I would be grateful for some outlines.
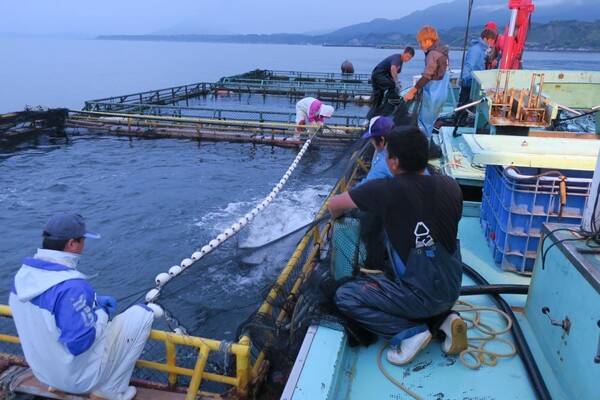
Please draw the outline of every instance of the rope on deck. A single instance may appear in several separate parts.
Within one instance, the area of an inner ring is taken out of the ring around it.
[[[473,313],[473,317],[465,317],[461,314],[461,318],[470,323],[469,329],[475,328],[485,336],[473,337],[468,338],[468,348],[459,353],[459,359],[464,366],[471,369],[477,369],[483,365],[492,366],[496,366],[498,358],[511,357],[516,354],[516,350],[515,345],[506,339],[497,337],[510,331],[512,327],[512,320],[505,312],[497,308],[491,307],[477,307],[465,301],[458,300],[453,310],[463,313]],[[417,393],[412,391],[400,382],[386,370],[381,360],[383,352],[390,344],[386,341],[380,348],[377,357],[377,363],[380,370],[391,382],[415,399],[420,400],[425,400]],[[490,324],[482,321],[481,314],[482,311],[493,312],[500,314],[506,321],[506,326],[502,329],[497,330]],[[510,350],[504,353],[494,352],[484,348],[493,341],[504,343]],[[469,355],[475,362],[466,361]],[[474,342],[479,342],[479,344],[474,344]]]
[[[262,211],[272,202],[285,185],[300,161],[316,135],[322,132],[323,128],[321,125],[310,137],[304,144],[296,157],[286,172],[277,184],[273,188],[269,195],[267,195],[263,201],[233,224],[222,233],[211,240],[198,251],[195,252],[188,258],[183,259],[179,264],[172,267],[166,272],[158,274],[155,279],[156,287],[147,292],[145,299],[148,305],[154,312],[156,318],[161,318],[167,315],[161,306],[155,303],[160,296],[163,287],[169,282],[206,255],[239,232],[246,226]]]

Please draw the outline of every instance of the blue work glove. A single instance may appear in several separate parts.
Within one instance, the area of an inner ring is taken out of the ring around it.
[[[117,302],[115,298],[110,296],[97,296],[96,299],[98,306],[103,308],[107,313],[107,314],[112,315],[116,310],[116,308]]]

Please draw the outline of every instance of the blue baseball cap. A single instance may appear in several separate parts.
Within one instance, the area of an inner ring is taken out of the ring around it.
[[[395,125],[392,119],[384,116],[376,116],[371,119],[369,123],[369,127],[365,134],[361,138],[366,139],[376,136],[384,136],[388,135]]]
[[[43,236],[55,240],[63,240],[76,239],[82,237],[93,239],[100,239],[101,236],[97,233],[93,232],[87,230],[83,217],[77,213],[71,212],[59,212],[49,219],[44,228]]]

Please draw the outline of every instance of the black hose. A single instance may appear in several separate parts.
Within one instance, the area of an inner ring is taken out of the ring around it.
[[[497,295],[498,294],[521,294],[525,295],[528,293],[529,285],[503,284],[495,284],[493,285],[484,285],[462,286],[460,292],[461,296],[491,294]]]
[[[515,339],[515,344],[523,360],[529,376],[532,381],[535,391],[539,399],[544,400],[553,400],[544,381],[537,365],[516,318],[511,308],[505,300],[497,294],[491,294],[492,297],[500,308],[503,311],[511,318],[513,325],[512,329]],[[489,283],[479,273],[463,262],[463,271],[479,285],[489,286]]]

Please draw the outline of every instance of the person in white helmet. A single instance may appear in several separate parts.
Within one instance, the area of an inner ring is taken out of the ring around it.
[[[323,103],[317,99],[312,97],[306,97],[296,102],[296,119],[295,121],[296,125],[307,125],[312,124],[323,125],[325,117],[330,119],[335,109],[331,106]],[[304,129],[297,127],[296,131],[300,132]]]
[[[152,310],[144,305],[134,305],[109,321],[116,308],[116,300],[108,296],[98,296],[87,280],[87,276],[76,269],[87,239],[99,239],[100,235],[87,230],[84,220],[78,213],[62,212],[53,216],[44,226],[42,248],[32,257],[25,257],[22,265],[15,276],[9,298],[9,303],[25,357],[35,377],[54,391],[60,391],[76,394],[90,394],[98,398],[110,400],[130,400],[136,395],[136,388],[129,385],[134,366],[142,351],[149,336],[154,316]]]

